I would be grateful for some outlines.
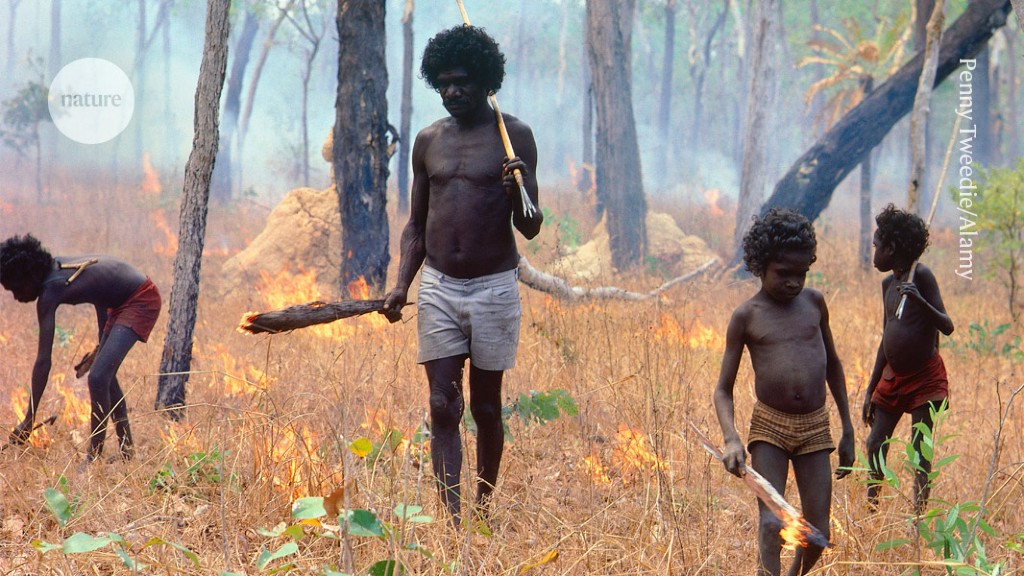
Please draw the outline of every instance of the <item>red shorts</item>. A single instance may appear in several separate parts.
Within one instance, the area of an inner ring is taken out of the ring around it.
[[[114,325],[123,325],[133,330],[139,337],[142,342],[146,342],[158,318],[162,302],[159,291],[153,282],[149,278],[122,304],[116,308],[109,308],[107,321],[104,327],[104,334],[109,334]]]
[[[946,370],[941,355],[937,352],[916,373],[895,373],[887,364],[871,398],[872,404],[888,412],[895,413],[907,413],[930,402],[940,403],[943,399],[948,399],[948,383]]]

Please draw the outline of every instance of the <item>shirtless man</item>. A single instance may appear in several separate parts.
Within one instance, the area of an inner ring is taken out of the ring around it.
[[[819,291],[804,287],[806,275],[815,258],[816,240],[810,221],[792,210],[771,209],[763,219],[756,220],[743,240],[744,259],[748,269],[761,279],[761,290],[734,311],[728,326],[720,375],[713,398],[725,442],[724,465],[731,474],[743,476],[746,453],[734,422],[735,407],[733,391],[744,348],[748,350],[753,371],[756,402],[752,413],[748,443],[752,466],[783,495],[791,462],[806,520],[828,538],[832,488],[830,454],[835,448],[831,439],[825,383],[834,400],[842,424],[837,479],[847,475],[854,460],[854,438],[843,371],[834,346],[825,299]],[[781,568],[781,525],[770,510],[759,500],[758,548],[760,561],[757,574],[779,576]],[[824,549],[811,543],[805,548],[799,548],[788,575],[809,573]]]
[[[497,478],[505,438],[501,416],[501,386],[504,371],[514,367],[521,314],[517,277],[518,256],[513,227],[529,240],[539,233],[543,218],[539,210],[526,217],[513,171],[520,170],[530,199],[537,206],[536,147],[530,126],[510,115],[503,116],[517,158],[506,159],[494,112],[488,103],[488,94],[501,88],[505,60],[495,41],[479,27],[459,26],[437,34],[425,47],[420,75],[439,93],[449,115],[418,132],[412,152],[413,178],[409,220],[402,233],[397,283],[385,298],[384,308],[390,321],[398,320],[416,272],[423,266],[417,297],[419,362],[424,365],[429,385],[432,463],[442,501],[456,524],[461,519],[460,480],[462,453],[459,426],[464,412],[463,379],[465,360],[470,360],[469,381],[470,410],[477,425],[477,509],[483,514]]]
[[[156,287],[148,277],[126,262],[108,256],[54,257],[32,235],[10,237],[0,245],[0,282],[20,303],[36,302],[39,334],[38,349],[31,379],[31,398],[26,416],[10,435],[11,443],[24,444],[33,430],[40,401],[48,382],[56,324],[56,310],[61,305],[91,304],[95,308],[99,334],[88,378],[91,412],[90,443],[87,460],[91,462],[102,454],[108,420],[113,420],[122,457],[128,460],[133,454],[133,444],[124,397],[115,374],[134,343],[147,340],[159,314],[161,299]]]
[[[862,413],[864,422],[871,427],[867,442],[867,450],[871,472],[867,496],[869,509],[877,509],[880,480],[884,477],[879,459],[887,456],[888,441],[904,413],[912,414],[912,445],[921,456],[919,469],[915,473],[914,510],[920,515],[928,501],[931,460],[921,453],[920,447],[923,437],[916,426],[919,422],[932,429],[932,412],[948,401],[948,383],[944,363],[938,351],[938,332],[949,336],[955,328],[946,311],[935,276],[925,265],[918,263],[913,281],[908,281],[909,269],[927,247],[929,233],[924,221],[915,214],[900,210],[890,204],[875,217],[878,227],[873,239],[875,268],[882,272],[892,272],[882,280],[883,318],[883,333],[865,395]],[[899,303],[906,296],[902,317],[896,318]]]

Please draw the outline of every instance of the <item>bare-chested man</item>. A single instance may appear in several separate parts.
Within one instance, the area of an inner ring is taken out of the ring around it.
[[[31,398],[26,416],[10,435],[10,442],[25,443],[32,432],[41,398],[48,382],[56,324],[56,310],[61,305],[91,304],[95,308],[99,334],[88,378],[91,412],[90,440],[88,462],[101,456],[108,420],[113,420],[122,457],[126,459],[132,457],[133,443],[123,393],[115,375],[128,352],[136,342],[147,340],[159,314],[161,303],[159,291],[148,277],[128,263],[108,256],[53,257],[32,235],[10,237],[0,245],[0,283],[21,303],[36,301],[39,335],[37,355],[31,378]]]
[[[842,424],[837,479],[848,475],[854,459],[854,437],[843,371],[833,341],[825,298],[819,291],[804,287],[807,272],[816,258],[816,238],[810,221],[792,210],[771,209],[763,218],[756,220],[743,240],[744,259],[748,269],[761,279],[761,290],[734,310],[728,326],[720,375],[713,398],[725,442],[724,466],[736,476],[744,475],[745,450],[734,423],[735,408],[733,391],[744,348],[748,350],[753,371],[756,402],[752,412],[748,442],[752,467],[783,494],[791,462],[806,520],[828,538],[832,488],[830,454],[835,448],[831,438],[825,383],[834,400]],[[781,571],[781,525],[770,510],[759,500],[759,576],[778,576]],[[788,575],[808,574],[824,549],[810,543],[806,548],[799,548]]]
[[[867,445],[872,480],[868,488],[868,507],[876,509],[882,473],[880,460],[887,455],[888,441],[904,413],[910,413],[912,420],[912,445],[921,456],[920,468],[915,475],[914,509],[921,514],[928,500],[931,460],[919,451],[923,437],[916,424],[923,423],[930,430],[933,425],[931,412],[948,400],[948,383],[944,363],[938,351],[938,332],[949,335],[954,331],[953,322],[946,312],[937,282],[932,271],[919,262],[912,282],[908,280],[910,268],[927,247],[929,234],[925,222],[915,214],[897,209],[891,203],[875,217],[878,227],[874,237],[874,265],[880,272],[892,272],[882,280],[883,332],[863,403],[863,420],[871,426]],[[906,296],[902,317],[897,317],[898,304]]]
[[[470,359],[469,390],[470,409],[477,426],[477,507],[483,513],[498,476],[504,438],[501,416],[501,388],[503,372],[514,367],[521,314],[517,278],[518,256],[513,227],[529,240],[539,233],[543,218],[539,210],[526,217],[513,172],[519,170],[534,206],[538,201],[536,146],[530,126],[510,115],[503,116],[517,158],[507,159],[488,95],[500,88],[504,75],[504,58],[495,41],[480,28],[462,25],[439,33],[426,44],[420,74],[440,95],[449,116],[435,122],[418,133],[412,152],[413,177],[409,221],[402,233],[397,283],[384,299],[389,320],[397,320],[417,271],[423,266],[417,297],[419,361],[425,368],[429,385],[432,463],[443,503],[456,524],[461,517],[460,478],[462,455],[459,427],[464,410],[463,373],[466,358]]]

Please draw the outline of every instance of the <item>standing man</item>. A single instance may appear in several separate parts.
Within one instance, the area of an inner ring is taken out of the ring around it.
[[[506,158],[494,111],[488,104],[488,94],[502,87],[505,59],[496,42],[481,28],[462,25],[439,33],[426,44],[420,74],[440,95],[448,115],[418,132],[412,152],[413,179],[409,220],[402,233],[397,284],[385,297],[385,313],[392,322],[401,318],[401,307],[407,302],[408,290],[418,270],[423,267],[417,298],[419,362],[424,365],[429,385],[432,464],[443,502],[456,524],[460,519],[460,477],[462,454],[459,426],[464,412],[463,379],[465,360],[470,359],[469,389],[471,413],[477,425],[477,508],[486,515],[488,499],[496,484],[503,448],[504,432],[501,417],[501,388],[503,372],[515,366],[521,312],[517,277],[518,255],[513,227],[529,240],[539,233],[543,218],[539,210],[526,216],[513,171],[519,170],[530,199],[537,206],[536,147],[530,126],[510,115],[503,116],[517,158]]]

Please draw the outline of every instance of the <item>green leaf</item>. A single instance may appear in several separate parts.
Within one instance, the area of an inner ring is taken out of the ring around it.
[[[324,506],[324,497],[311,497],[301,498],[295,501],[292,506],[292,517],[297,520],[303,520],[319,518],[326,516],[327,512]]]
[[[62,550],[62,546],[58,544],[55,544],[36,539],[31,540],[31,545],[38,550],[41,554],[45,554],[51,551],[58,550]]]
[[[138,560],[129,555],[126,549],[121,546],[114,546],[114,552],[118,555],[125,567],[135,572],[147,569],[149,566],[145,564],[138,562]]]
[[[46,488],[44,491],[44,497],[47,507],[55,517],[61,527],[64,527],[71,518],[72,514],[72,508],[65,495],[61,492],[53,488]]]
[[[360,509],[350,509],[348,513],[349,533],[355,536],[378,537],[385,537],[384,528],[377,516],[368,510]]]
[[[198,555],[185,546],[174,542],[164,540],[158,537],[152,537],[143,547],[143,549],[156,545],[163,545],[170,546],[180,551],[193,562],[194,567],[199,568],[200,566]]]
[[[405,519],[409,517],[417,514],[422,511],[422,507],[414,505],[398,504],[394,510],[395,515],[400,518]]]
[[[360,437],[349,444],[349,450],[356,455],[362,458],[364,458],[373,452],[373,443],[368,439],[364,437]]]
[[[94,536],[81,532],[77,532],[65,540],[61,548],[65,554],[71,554],[91,552],[108,545],[113,541],[110,535],[98,536]]]
[[[372,576],[394,576],[396,573],[396,568],[399,565],[393,560],[389,559],[379,561],[374,564],[368,569],[368,573]]]
[[[273,538],[280,537],[285,531],[287,527],[284,522],[281,522],[271,529],[257,528],[257,533],[262,536]]]
[[[294,542],[288,542],[276,551],[274,552],[270,552],[265,549],[261,549],[261,552],[257,559],[256,564],[258,569],[263,570],[269,563],[296,553],[298,552],[298,545]]]
[[[913,541],[908,539],[899,538],[882,542],[875,546],[874,551],[880,551],[898,548],[906,545],[911,543]]]

